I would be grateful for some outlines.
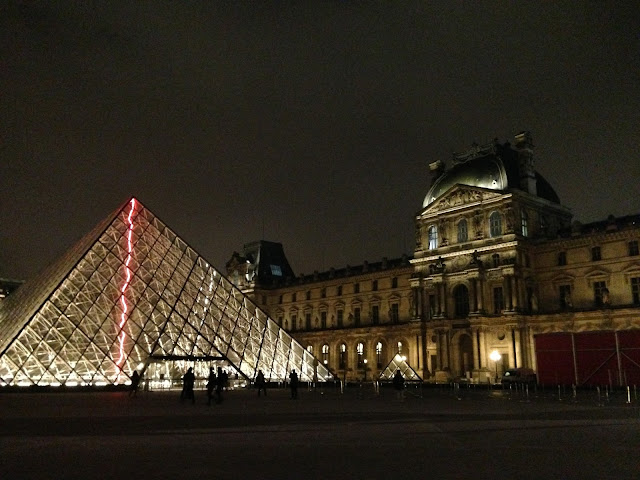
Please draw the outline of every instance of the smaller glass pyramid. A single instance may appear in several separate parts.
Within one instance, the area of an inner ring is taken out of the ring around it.
[[[381,371],[379,378],[380,381],[392,381],[397,370],[399,369],[405,381],[414,381],[421,382],[422,380],[420,376],[415,371],[407,362],[405,357],[401,356],[400,354],[396,354],[385,368]]]
[[[24,285],[0,304],[0,385],[99,385],[128,383],[131,375],[136,369],[163,380],[182,377],[187,362],[217,362],[239,377],[252,380],[260,368],[271,381],[283,381],[294,368],[302,381],[328,380],[331,376],[327,369],[205,260],[133,197],[97,226],[62,257],[33,281]]]

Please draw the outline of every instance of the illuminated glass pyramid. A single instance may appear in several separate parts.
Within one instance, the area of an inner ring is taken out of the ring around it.
[[[0,304],[0,385],[100,385],[128,383],[134,370],[142,371],[151,380],[180,379],[186,365],[200,364],[207,372],[209,366],[220,365],[242,378],[253,379],[260,368],[271,381],[283,380],[295,368],[302,381],[313,380],[315,371],[320,382],[331,378],[328,370],[225,278],[133,197],[83,238],[60,259],[32,282],[28,282]]]
[[[405,358],[399,354],[396,354],[385,368],[380,374],[379,379],[382,381],[392,381],[398,369],[401,373],[405,381],[418,382],[422,381],[422,379],[408,363]]]

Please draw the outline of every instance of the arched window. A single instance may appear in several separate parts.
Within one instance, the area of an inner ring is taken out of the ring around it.
[[[326,365],[328,364],[329,360],[329,348],[330,348],[328,344],[324,344],[322,347],[322,354],[323,364]]]
[[[358,368],[363,368],[364,366],[364,358],[365,360],[364,353],[364,344],[361,342],[359,342],[356,347],[357,357],[357,362]]]
[[[502,235],[502,229],[500,212],[495,211],[489,216],[490,230],[490,237],[496,237]]]
[[[307,345],[306,349],[309,353],[313,355],[313,346],[311,345]]]
[[[521,232],[523,236],[527,237],[528,235],[528,215],[526,211],[527,210],[522,209],[521,212]]]
[[[467,223],[466,219],[462,219],[458,224],[457,239],[458,243],[463,243],[467,241],[468,239],[468,232]]]
[[[383,346],[381,342],[377,342],[376,347],[376,356],[377,368],[380,369],[383,367],[383,361],[382,356],[383,350]]]
[[[455,311],[455,317],[460,318],[467,317],[469,313],[469,295],[468,288],[464,285],[459,285],[454,289]]]
[[[346,369],[347,363],[347,348],[345,343],[341,343],[339,349],[339,368],[342,369]]]
[[[438,246],[438,237],[437,226],[433,225],[429,227],[428,232],[428,249],[431,250],[436,249]]]

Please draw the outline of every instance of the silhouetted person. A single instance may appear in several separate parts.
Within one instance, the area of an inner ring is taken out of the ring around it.
[[[223,371],[221,367],[218,367],[217,371],[216,388],[215,393],[216,391],[216,403],[220,404],[223,400],[223,391],[227,381],[227,374]]]
[[[255,385],[258,390],[258,396],[260,396],[262,390],[263,391],[264,391],[265,396],[267,395],[266,386],[266,381],[263,373],[261,369],[260,369],[256,377],[255,381]]]
[[[136,370],[135,369],[131,377],[131,388],[130,386],[129,396],[134,395],[132,396],[136,396],[139,386],[140,380],[140,376]]]
[[[393,384],[396,391],[396,398],[400,400],[402,400],[404,396],[404,378],[401,373],[399,369],[397,369],[393,379]]]
[[[183,389],[181,395],[181,400],[190,399],[192,400],[192,403],[195,403],[194,388],[195,380],[195,376],[192,367],[189,367],[187,371],[183,377]]]
[[[298,377],[297,373],[296,372],[294,368],[289,375],[290,380],[291,396],[292,399],[297,399]]]
[[[213,367],[210,367],[207,385],[207,404],[210,405],[213,399],[215,390],[217,385],[217,379],[215,371]]]

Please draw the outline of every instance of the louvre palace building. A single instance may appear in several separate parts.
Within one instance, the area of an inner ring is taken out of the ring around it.
[[[608,385],[619,386],[640,383],[640,215],[606,219],[588,224],[573,222],[570,210],[562,205],[552,186],[536,171],[533,141],[529,132],[521,132],[512,143],[481,145],[455,156],[448,168],[441,160],[431,163],[432,183],[415,218],[415,244],[412,257],[391,258],[295,277],[280,243],[262,241],[246,244],[241,252],[235,252],[225,266],[228,278],[337,377],[349,381],[388,378],[389,371],[401,365],[419,381],[440,383],[458,379],[474,383],[497,381],[507,368],[533,368],[542,384]]]

